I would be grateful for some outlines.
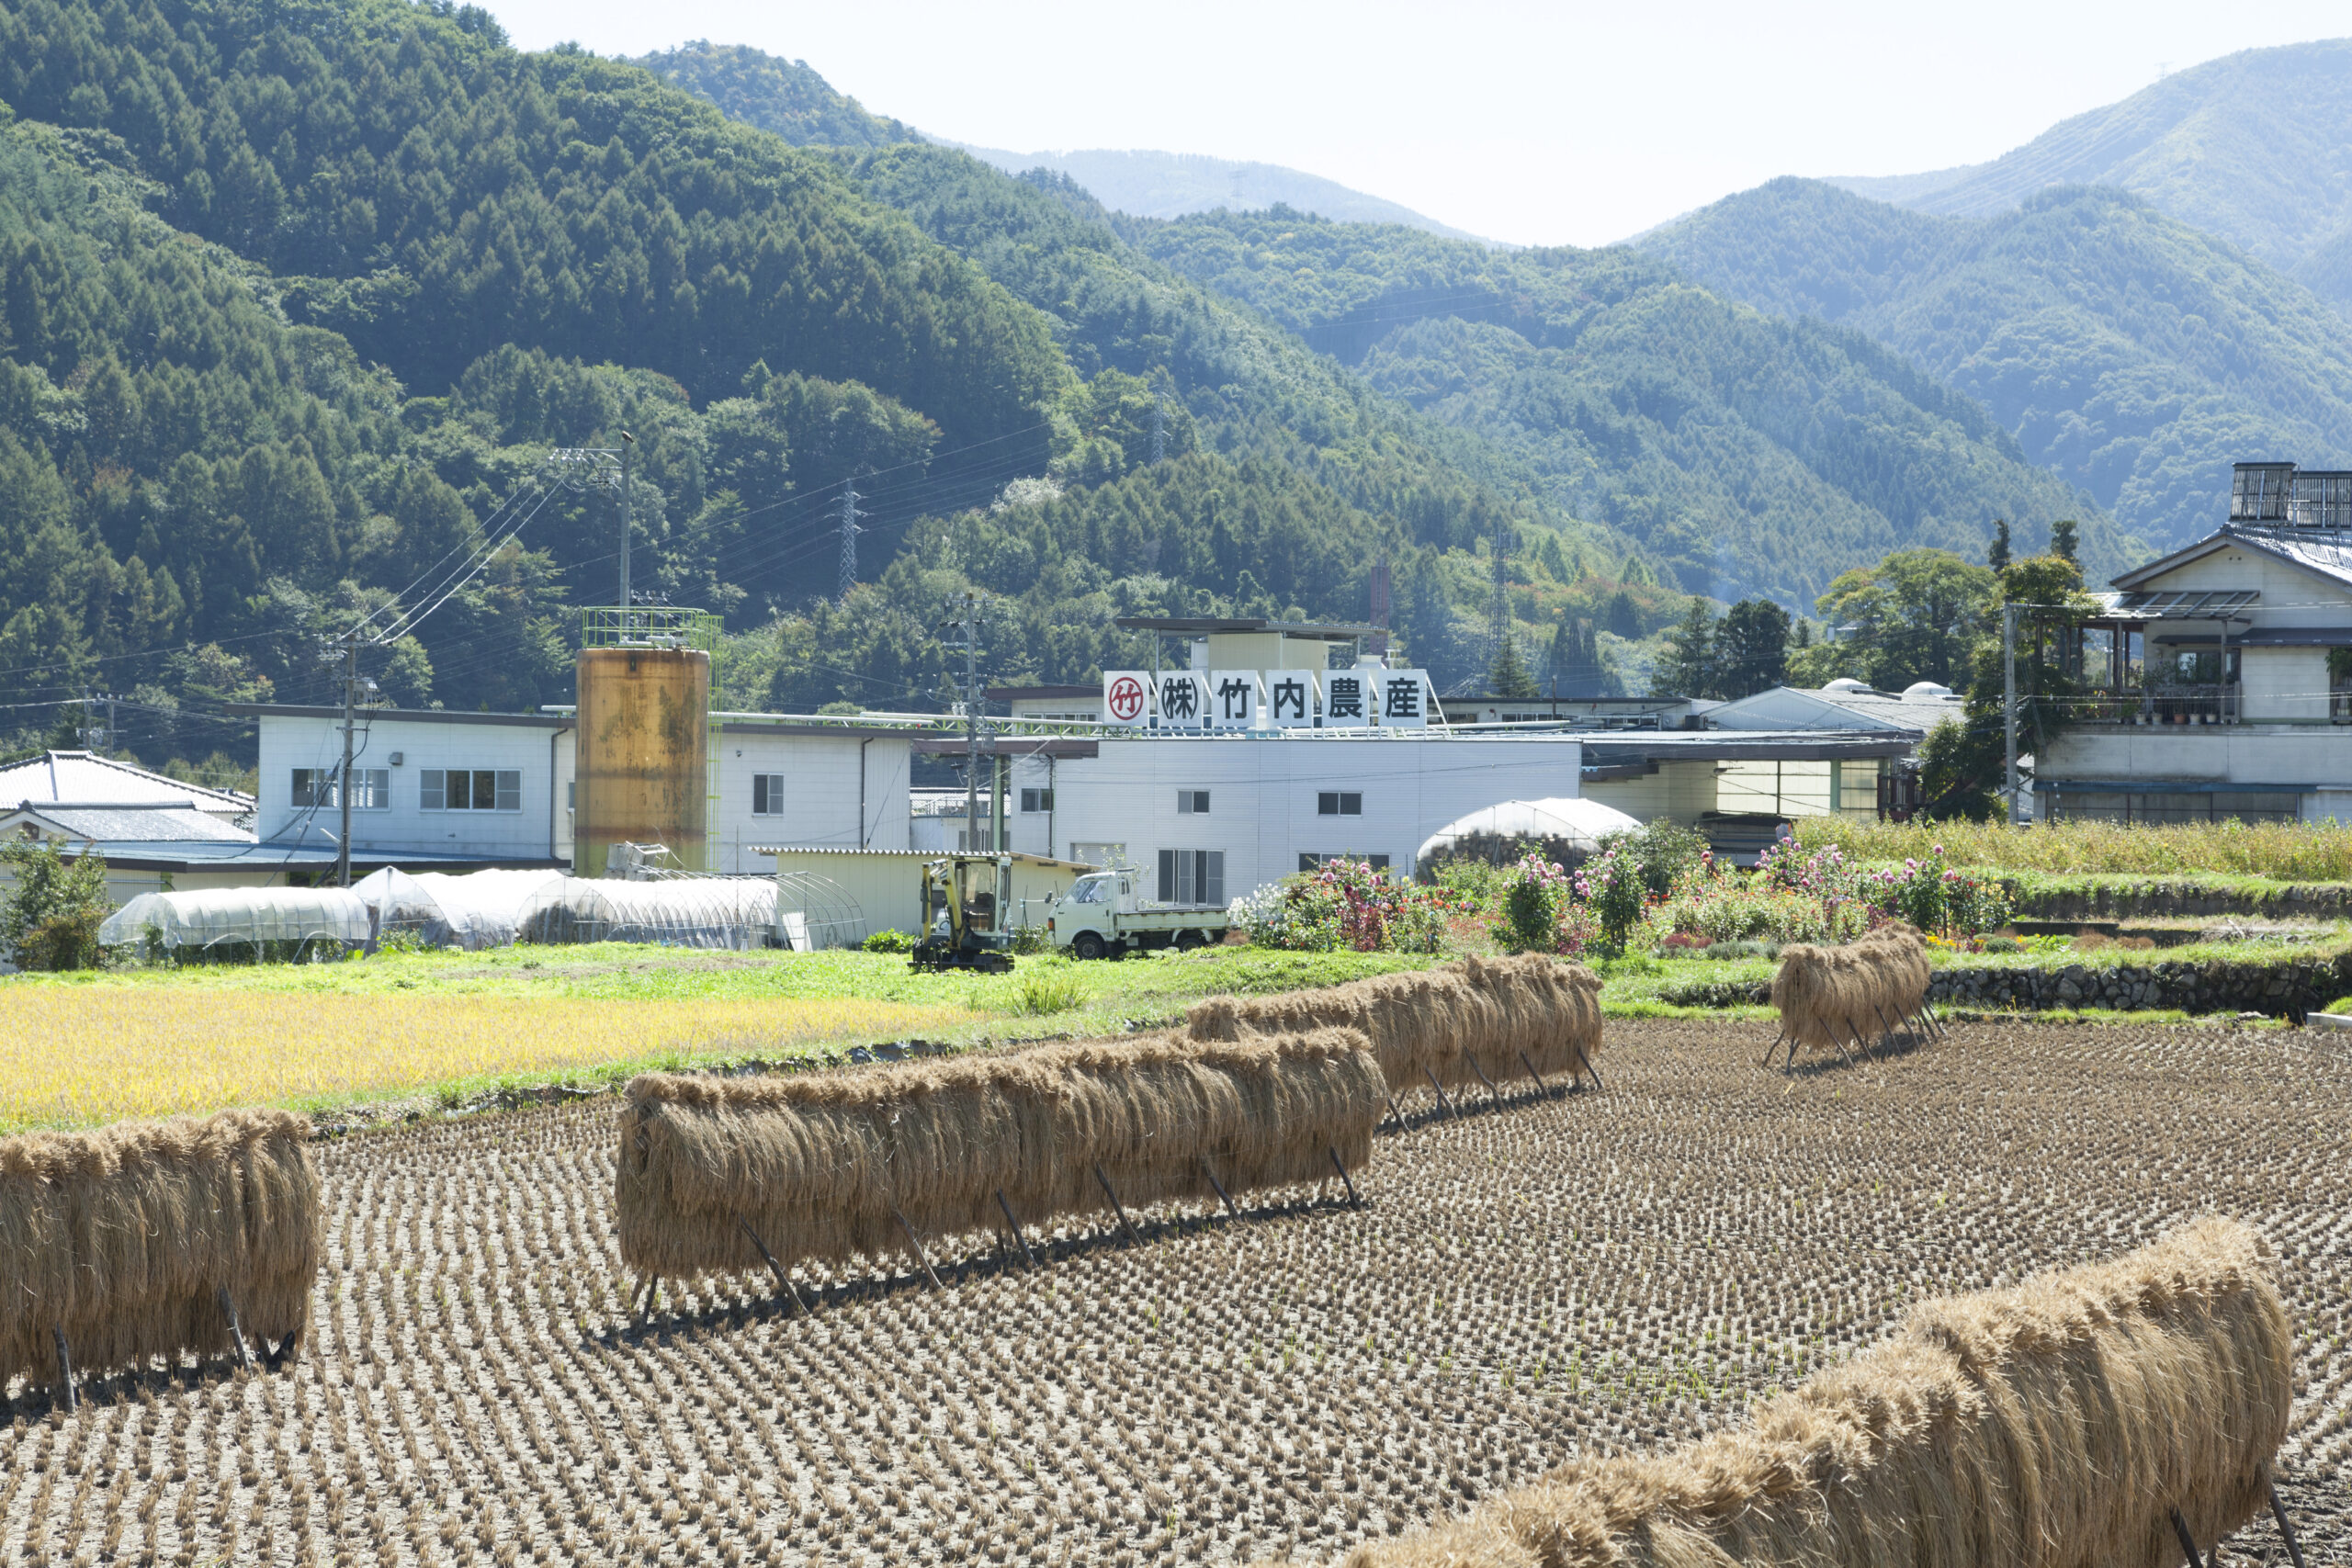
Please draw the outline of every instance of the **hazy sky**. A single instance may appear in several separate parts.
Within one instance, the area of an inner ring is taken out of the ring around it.
[[[908,0],[886,4],[673,0],[658,6],[605,0],[487,0],[523,48],[571,39],[602,54],[636,54],[700,37],[806,60],[839,89],[936,135],[1007,149],[1151,148],[1277,163],[1319,174],[1486,236],[1521,243],[1605,243],[1778,174],[1901,174],[1988,159],[2069,116],[2127,96],[2173,70],[2247,48],[2352,33],[2348,0],[2135,0],[2132,3],[1819,4],[1396,4],[1296,5],[1198,0],[1187,5]]]

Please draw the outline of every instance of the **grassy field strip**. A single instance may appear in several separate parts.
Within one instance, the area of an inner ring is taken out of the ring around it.
[[[258,991],[187,990],[167,997],[147,987],[0,987],[0,1128],[92,1124],[124,1116],[165,1114],[254,1104],[306,1105],[531,1073],[552,1073],[684,1056],[799,1050],[845,1037],[883,1038],[951,1030],[979,1016],[963,1007],[841,998],[621,999],[447,995],[314,995],[291,1007],[288,996]]]
[[[2044,824],[2022,832],[1992,823],[1942,822],[1884,823],[1802,816],[1792,823],[1796,838],[1808,850],[1836,842],[1853,860],[1897,863],[1940,854],[1948,865],[2059,874],[2184,874],[2201,877],[2239,876],[2307,883],[2352,882],[2352,827],[2331,821],[2245,823],[2235,821],[2161,826],[2082,821]]]

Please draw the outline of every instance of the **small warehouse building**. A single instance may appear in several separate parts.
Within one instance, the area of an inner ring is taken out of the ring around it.
[[[864,928],[859,936],[891,930],[916,935],[922,930],[922,879],[923,864],[936,856],[916,850],[880,851],[801,846],[761,846],[753,852],[773,858],[778,886],[779,916],[808,902],[840,897],[852,905]],[[1012,852],[1010,923],[1016,928],[1043,924],[1047,909],[1083,874],[1096,867],[1026,853]],[[820,918],[810,922],[812,926],[827,923]]]

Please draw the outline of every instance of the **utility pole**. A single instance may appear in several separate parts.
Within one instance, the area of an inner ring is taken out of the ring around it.
[[[631,539],[632,528],[630,476],[633,437],[625,430],[620,433],[623,445],[620,454],[619,494],[620,545],[619,560],[619,600],[622,612],[623,636],[627,637],[631,620],[628,611],[634,603],[631,587]]]
[[[2015,643],[2017,626],[2017,605],[2006,603],[2003,607],[2004,718],[2006,765],[2007,822],[2013,829],[2018,826],[2018,781]]]
[[[1163,401],[1159,394],[1156,393],[1152,413],[1150,463],[1156,467],[1165,458],[1165,424]]]
[[[839,527],[840,546],[839,600],[845,604],[855,584],[857,568],[855,536],[863,531],[855,520],[861,515],[856,507],[859,495],[852,482],[845,486],[842,501]]]
[[[352,803],[351,776],[355,755],[354,734],[358,680],[356,663],[358,635],[356,627],[344,635],[345,665],[343,684],[342,761],[336,784],[340,811],[337,865],[337,886],[348,888],[351,885],[350,844],[352,826]]]

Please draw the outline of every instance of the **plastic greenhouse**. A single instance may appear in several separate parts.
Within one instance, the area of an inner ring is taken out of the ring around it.
[[[330,887],[232,887],[141,894],[132,898],[101,925],[98,941],[108,945],[144,943],[151,930],[164,947],[175,950],[217,950],[232,944],[250,944],[259,958],[274,944],[299,949],[315,942],[358,945],[369,938],[369,906],[354,890]]]
[[[861,903],[831,878],[809,872],[780,871],[773,880],[777,891],[777,933],[782,943],[801,952],[857,946],[871,933]]]
[[[565,875],[553,870],[490,870],[460,874],[435,873],[411,874],[387,867],[361,880],[352,888],[376,911],[378,937],[409,932],[429,944],[474,951],[514,943],[524,909],[533,897]]]
[[[678,876],[649,881],[562,878],[546,886],[529,898],[519,911],[515,941],[539,943],[636,942],[703,948],[745,949],[764,946],[775,930],[778,889],[773,878]]]
[[[1435,856],[1454,852],[1487,860],[1507,856],[1511,847],[1527,841],[1542,844],[1548,853],[1583,855],[1598,852],[1604,835],[1641,829],[1639,819],[1597,801],[1577,796],[1501,802],[1472,813],[1444,826],[1422,843],[1416,854],[1416,865],[1426,866]]]

